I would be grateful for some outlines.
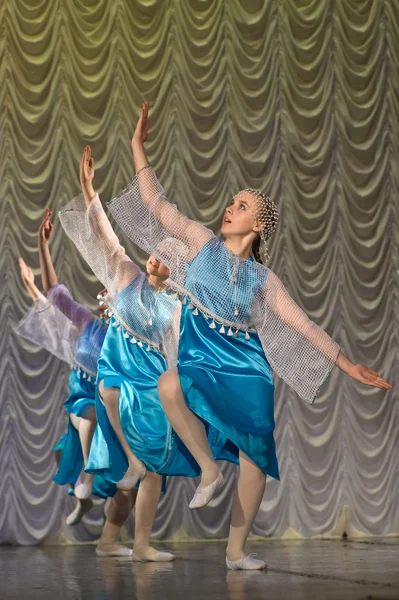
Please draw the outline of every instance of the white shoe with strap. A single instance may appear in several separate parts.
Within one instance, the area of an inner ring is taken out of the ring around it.
[[[255,558],[258,554],[251,553],[251,554],[235,561],[230,561],[226,556],[226,565],[229,570],[263,570],[268,568],[265,562],[261,560]]]

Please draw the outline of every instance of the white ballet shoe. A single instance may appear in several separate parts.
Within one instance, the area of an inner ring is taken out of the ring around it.
[[[128,548],[125,546],[120,546],[115,549],[111,551],[108,552],[99,550],[100,549],[96,548],[96,555],[100,557],[126,557],[131,558],[133,553],[132,549]]]
[[[82,520],[83,516],[91,510],[93,506],[93,501],[89,499],[81,501],[79,500],[74,510],[70,513],[66,519],[66,525],[70,526],[74,526],[78,524]]]
[[[171,562],[175,560],[175,555],[169,552],[162,552],[154,549],[144,556],[140,556],[133,551],[132,558],[134,562]]]
[[[253,553],[240,559],[235,561],[230,561],[226,556],[226,565],[229,570],[262,570],[267,569],[267,565],[264,561],[254,558],[254,557],[258,555]]]
[[[211,484],[202,488],[198,486],[194,495],[194,496],[189,505],[189,508],[192,510],[198,509],[206,506],[211,500],[216,490],[221,487],[224,483],[224,478],[220,472],[216,480]]]
[[[76,485],[74,489],[74,496],[80,500],[85,500],[89,499],[92,494],[92,490],[93,484],[92,482],[90,483],[80,483]]]
[[[142,469],[140,473],[136,473],[130,466],[121,480],[116,483],[118,489],[125,491],[129,491],[135,488],[138,482],[139,481],[143,481],[146,476],[147,472],[146,466],[142,463]]]

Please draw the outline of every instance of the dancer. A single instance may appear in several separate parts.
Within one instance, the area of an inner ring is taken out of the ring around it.
[[[82,399],[90,400],[94,398],[95,392],[94,387],[95,373],[90,370],[96,362],[95,357],[101,346],[101,337],[92,339],[92,343],[87,343],[76,342],[76,329],[56,305],[52,305],[40,292],[35,284],[32,271],[20,257],[19,262],[23,282],[35,304],[29,313],[17,326],[16,331],[24,337],[42,346],[62,360],[79,366],[71,371],[69,404],[73,393],[77,399],[80,388]],[[118,490],[115,485],[97,474],[92,481],[92,494],[109,502],[106,519],[96,551],[99,556],[132,556],[132,550],[116,543],[122,526],[130,514],[136,499],[136,490],[125,492]],[[61,485],[69,483],[73,491],[80,486],[75,484],[81,472],[83,465],[83,457],[77,430],[73,426],[70,419],[67,433],[57,445],[54,450],[61,450],[60,465],[54,480]],[[77,505],[65,522],[69,525],[76,525],[93,506],[91,498],[78,498]],[[65,311],[68,303],[67,296],[64,292],[63,305]],[[71,318],[76,315],[68,311]]]
[[[32,271],[20,257],[19,260],[19,264],[21,277],[26,289],[34,302],[42,307],[36,306],[37,311],[46,307],[46,301],[44,297],[36,286],[34,280],[34,276]],[[79,523],[84,515],[91,510],[93,503],[90,498],[84,499],[76,498],[77,502],[75,507],[71,514],[66,517],[66,525],[75,525]],[[57,470],[59,469],[61,462],[65,463],[65,456],[64,452],[67,441],[68,434],[65,434],[53,449],[55,452],[57,460]],[[69,484],[72,494],[75,486],[76,473],[74,473]]]
[[[96,317],[86,308],[74,301],[68,290],[63,285],[59,285],[57,277],[50,254],[49,245],[53,230],[51,219],[51,211],[46,209],[39,231],[39,254],[43,288],[47,295],[47,300],[58,308],[67,318],[70,324],[74,327],[76,334],[76,359],[81,368],[76,370],[75,377],[71,372],[70,387],[70,395],[65,404],[65,408],[69,416],[70,425],[63,455],[68,455],[73,452],[68,458],[61,461],[59,470],[54,479],[57,483],[64,484],[70,481],[71,474],[70,469],[76,471],[76,465],[83,466],[87,463],[92,439],[97,422],[95,408],[95,392],[96,364],[107,329],[106,324]],[[82,471],[80,475],[80,480],[74,491],[76,497],[83,500],[90,498],[92,492],[93,476]],[[75,443],[76,432],[78,432],[80,447]]]
[[[134,561],[169,561],[175,559],[171,553],[156,551],[149,543],[152,525],[160,495],[162,478],[158,473],[168,457],[171,430],[158,396],[157,387],[158,378],[167,368],[166,356],[170,364],[176,364],[176,339],[179,328],[180,307],[177,302],[162,290],[169,271],[151,256],[147,262],[148,277],[125,254],[103,210],[98,196],[93,189],[94,166],[90,148],[85,147],[80,166],[81,195],[71,201],[59,214],[61,224],[95,274],[107,287],[107,301],[110,323],[98,363],[98,395],[97,412],[100,426],[95,436],[87,469],[92,473],[99,472],[116,481],[119,489],[128,490],[139,484],[136,506],[136,521],[133,557]]]
[[[225,562],[229,569],[264,569],[265,562],[245,555],[244,547],[264,493],[266,474],[279,478],[274,439],[274,399],[273,370],[308,402],[313,403],[321,386],[335,365],[353,378],[366,385],[387,389],[392,387],[375,372],[362,365],[355,365],[347,359],[333,340],[310,320],[293,301],[276,275],[262,264],[266,248],[266,241],[276,229],[278,216],[276,207],[270,199],[256,190],[248,189],[236,194],[225,210],[222,226],[223,239],[219,239],[209,230],[184,216],[167,201],[163,190],[148,162],[144,148],[148,133],[148,103],[144,103],[132,141],[136,175],[124,191],[108,205],[112,214],[131,240],[148,252],[166,239],[163,249],[153,253],[170,269],[168,285],[179,294],[183,304],[177,369],[171,369],[159,378],[159,391],[162,403],[173,429],[194,456],[202,471],[201,482],[189,506],[195,510],[209,503],[216,489],[224,483],[214,458],[215,431],[226,436],[235,447],[240,466],[238,485],[233,501],[232,518]]]

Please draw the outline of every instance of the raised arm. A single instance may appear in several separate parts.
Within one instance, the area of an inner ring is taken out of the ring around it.
[[[80,165],[80,179],[82,194],[73,199],[59,214],[60,221],[65,231],[74,243],[94,273],[107,289],[109,299],[114,298],[121,290],[126,288],[132,281],[142,274],[140,268],[128,257],[120,244],[104,211],[98,195],[93,188],[94,164],[90,147],[86,146],[83,153]]]
[[[126,189],[109,204],[109,209],[120,226],[135,243],[151,254],[157,246],[167,238],[174,238],[185,245],[185,260],[191,260],[214,235],[211,231],[195,221],[189,219],[177,210],[176,206],[170,204],[167,199],[165,193],[148,161],[144,147],[148,134],[149,127],[148,116],[148,102],[142,105],[140,116],[132,141],[132,148],[136,174]]]
[[[20,257],[18,260],[19,264],[21,278],[24,284],[24,285],[33,301],[37,302],[36,301],[44,298],[44,297],[39,290],[35,284],[33,272],[31,268],[27,266],[24,260]]]
[[[314,400],[320,387],[335,365],[350,376],[364,384],[380,388],[388,389],[392,387],[375,372],[362,365],[355,365],[345,357],[337,344],[323,330],[310,320],[302,310],[292,299],[279,279],[272,271],[268,271],[263,297],[259,307],[258,324],[258,332],[267,357],[275,371],[305,399],[310,402]]]
[[[53,230],[53,225],[51,221],[51,211],[47,208],[45,212],[39,229],[38,240],[38,245],[40,261],[41,273],[43,288],[47,293],[50,288],[58,284],[58,280],[51,257],[49,246],[49,242],[51,238]]]
[[[74,360],[74,356],[76,341],[79,335],[78,328],[62,313],[60,309],[41,293],[34,283],[34,276],[32,271],[26,264],[22,258],[19,258],[19,264],[21,277],[26,288],[34,303],[34,304],[14,329],[17,334],[46,349],[53,354],[71,365]],[[54,290],[63,287],[58,285],[50,289]]]
[[[59,285],[58,280],[51,257],[49,247],[49,243],[53,233],[53,225],[51,219],[52,214],[50,210],[46,208],[39,230],[39,250],[43,287],[47,294],[47,300],[58,308],[71,322],[76,327],[79,332],[83,332],[87,325],[94,318],[91,312],[85,307],[75,301],[65,286]]]

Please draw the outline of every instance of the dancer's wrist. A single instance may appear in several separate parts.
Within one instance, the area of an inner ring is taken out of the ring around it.
[[[139,137],[137,137],[133,136],[131,144],[132,149],[133,153],[136,151],[145,149],[144,148],[144,144],[143,140]]]
[[[96,195],[96,193],[91,182],[83,182],[82,181],[81,186],[85,201],[87,206],[93,201]]]
[[[341,370],[350,376],[352,376],[351,373],[355,367],[354,363],[353,363],[340,351],[337,358],[336,362],[336,366]]]

